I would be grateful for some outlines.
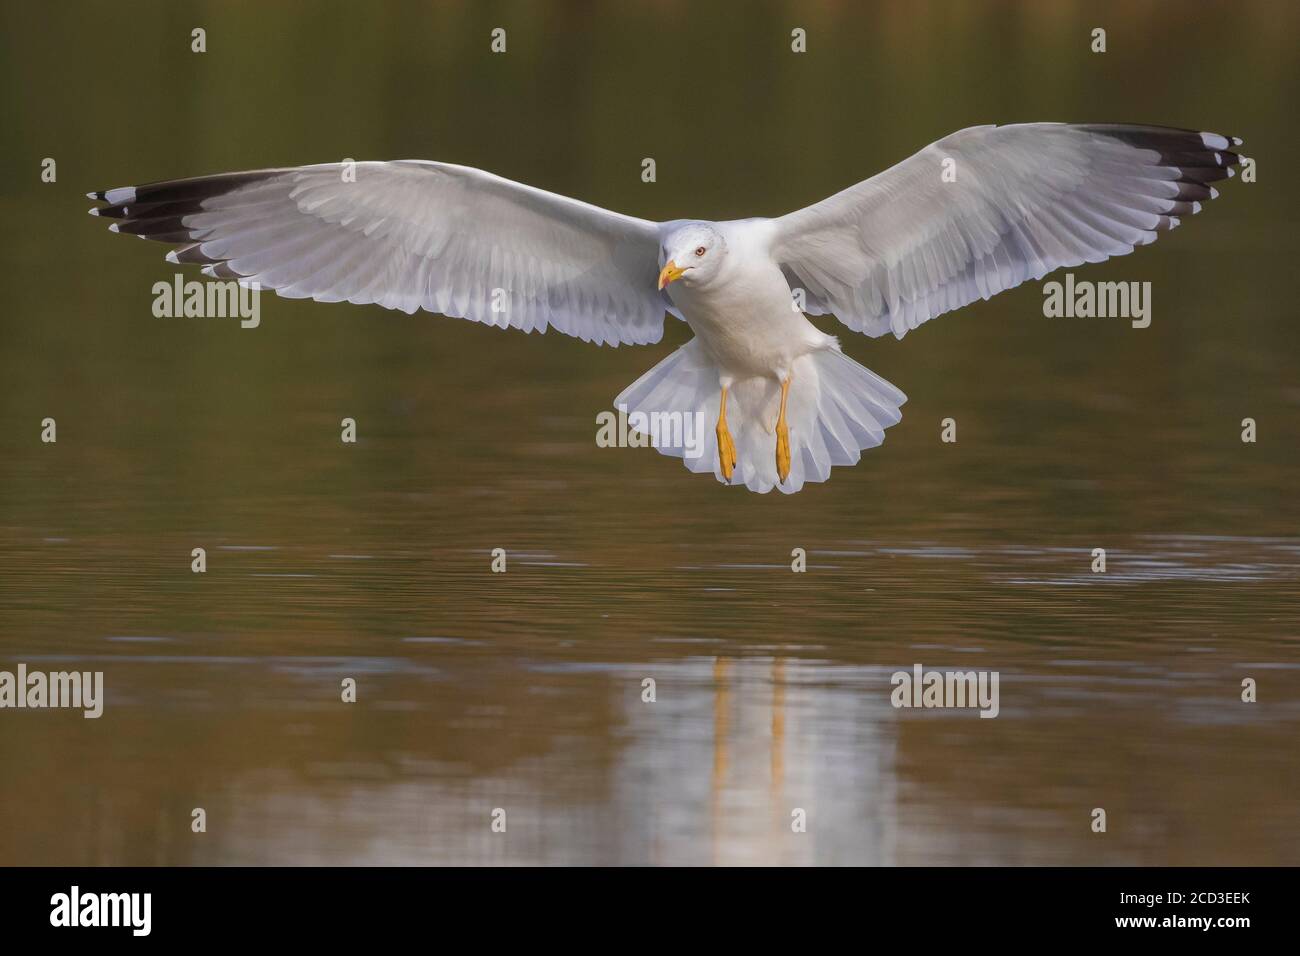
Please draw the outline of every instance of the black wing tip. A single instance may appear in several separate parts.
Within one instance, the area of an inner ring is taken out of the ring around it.
[[[1176,181],[1181,184],[1179,201],[1201,201],[1216,198],[1219,193],[1208,184],[1235,177],[1235,168],[1241,164],[1243,158],[1236,150],[1243,142],[1242,137],[1181,128],[1130,124],[1096,124],[1082,126],[1085,130],[1114,139],[1134,148],[1153,151],[1159,155],[1158,164],[1176,169],[1178,173]]]
[[[227,262],[204,253],[197,228],[186,224],[186,216],[204,211],[206,200],[270,179],[285,172],[282,168],[218,174],[185,179],[162,181],[136,186],[119,187],[88,192],[87,198],[102,204],[88,210],[89,215],[110,219],[109,231],[157,241],[175,246],[164,255],[167,262],[176,265],[199,265],[202,273],[211,278],[251,281],[251,277],[236,270]]]
[[[247,172],[221,174],[92,191],[86,194],[89,199],[105,204],[88,209],[90,215],[111,220],[109,231],[181,246],[167,257],[171,262],[213,264],[217,261],[197,253],[197,234],[185,220],[189,215],[203,211],[207,200],[273,177],[280,170],[260,170]]]
[[[1090,132],[1108,136],[1144,148],[1186,152],[1205,151],[1227,151],[1243,144],[1244,140],[1239,136],[1185,128],[1119,123],[1102,124],[1081,124],[1081,128]]]
[[[284,170],[268,169],[242,172],[214,174],[183,179],[159,181],[140,185],[113,188],[88,192],[87,198],[116,207],[132,205],[147,206],[187,206],[197,208],[202,201],[226,194],[238,188],[248,186],[273,177]],[[98,215],[109,215],[102,208]]]

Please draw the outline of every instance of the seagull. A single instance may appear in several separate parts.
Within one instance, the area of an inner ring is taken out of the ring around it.
[[[929,319],[1057,270],[1128,253],[1197,212],[1240,162],[1239,138],[1154,125],[1031,123],[971,127],[944,137],[874,177],[780,218],[649,222],[463,166],[420,160],[336,163],[220,174],[91,192],[92,215],[114,219],[109,229],[171,244],[167,262],[200,265],[207,276],[273,289],[281,296],[426,311],[531,333],[552,329],[599,345],[652,344],[662,339],[666,314],[685,321],[695,335],[622,392],[614,403],[641,432],[646,421],[694,420],[715,425],[690,444],[679,427],[655,433],[656,449],[727,485],[790,493],[829,478],[833,466],[853,465],[900,420],[904,393],[843,353],[808,317],[832,314],[853,332],[900,338]]]

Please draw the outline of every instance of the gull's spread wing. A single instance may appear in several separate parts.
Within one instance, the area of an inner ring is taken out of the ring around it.
[[[833,313],[848,327],[875,337],[890,331],[899,338],[928,319],[1044,275],[1059,267],[1101,261],[1153,241],[1158,231],[1170,229],[1218,193],[1209,183],[1232,176],[1240,140],[1215,134],[1148,126],[1037,124],[973,127],[945,137],[884,172],[809,207],[774,220],[773,254],[793,285],[805,289],[808,313]]]
[[[410,313],[420,309],[526,331],[556,330],[602,344],[658,342],[670,302],[656,287],[659,230],[655,223],[623,215],[467,167],[423,161],[332,164],[228,174],[114,189],[89,195],[108,204],[90,212],[115,219],[112,229],[176,245],[168,261],[202,264],[207,275],[255,281],[288,297],[376,304]]]

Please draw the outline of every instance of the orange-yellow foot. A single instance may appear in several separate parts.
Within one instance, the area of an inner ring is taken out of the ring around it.
[[[791,380],[788,378],[782,382],[780,410],[776,426],[776,461],[779,480],[782,484],[788,479],[791,466],[791,457],[788,426],[786,420],[786,408],[789,389]]]
[[[719,463],[724,477],[729,481],[732,477],[737,458],[734,443],[725,423],[719,423],[717,430]]]
[[[737,458],[734,442],[727,426],[726,418],[727,388],[723,387],[721,392],[720,411],[716,429],[719,464],[723,475],[726,480],[730,481],[732,477]]]

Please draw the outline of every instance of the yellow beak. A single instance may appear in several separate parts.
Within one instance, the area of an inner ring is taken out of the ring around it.
[[[678,279],[684,274],[684,270],[677,266],[673,260],[669,260],[658,275],[658,287],[661,291],[668,284]]]

